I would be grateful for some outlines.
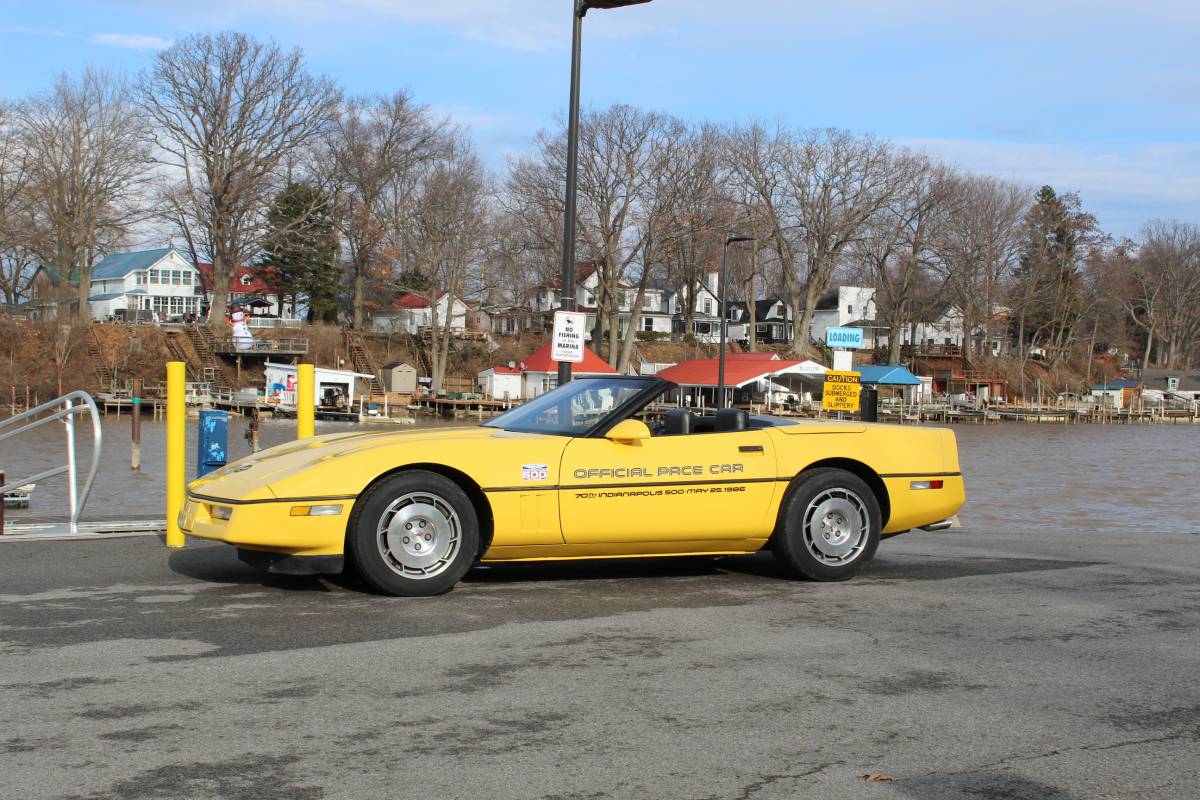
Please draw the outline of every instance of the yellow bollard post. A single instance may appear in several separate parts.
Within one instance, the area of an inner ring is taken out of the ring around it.
[[[185,545],[185,537],[177,521],[184,502],[186,475],[186,380],[185,363],[176,361],[167,363],[167,396],[166,419],[167,431],[166,454],[166,547],[179,549]]]
[[[313,364],[298,364],[297,369],[297,389],[296,394],[297,416],[297,439],[303,439],[315,436],[314,412],[315,408],[315,380]]]

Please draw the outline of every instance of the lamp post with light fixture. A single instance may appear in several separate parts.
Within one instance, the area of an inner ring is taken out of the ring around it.
[[[575,236],[579,109],[580,66],[582,23],[587,12],[592,9],[611,9],[647,3],[652,0],[573,0],[573,25],[568,130],[563,249],[561,272],[561,291],[560,308],[564,311],[575,311]],[[571,363],[560,361],[558,365],[558,385],[562,386],[571,380]]]
[[[718,374],[718,386],[717,409],[725,408],[725,370],[728,311],[726,306],[727,274],[726,265],[728,248],[731,243],[755,241],[755,237],[740,235],[728,235],[725,240],[722,251],[719,279],[719,287],[718,308],[721,316],[720,331],[720,344]]]

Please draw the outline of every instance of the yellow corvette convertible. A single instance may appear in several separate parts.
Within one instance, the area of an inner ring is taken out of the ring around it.
[[[873,556],[881,538],[915,528],[943,528],[965,501],[955,438],[950,430],[829,421],[801,421],[751,416],[739,409],[724,409],[709,417],[673,408],[650,426],[637,418],[648,405],[677,387],[664,379],[651,376],[580,378],[477,427],[325,435],[275,447],[231,464],[189,484],[179,524],[188,535],[234,544],[243,560],[273,572],[289,574],[335,573],[352,566],[373,589],[395,595],[434,595],[451,589],[475,562],[752,553],[768,546],[791,573],[814,580],[844,580],[856,574]]]

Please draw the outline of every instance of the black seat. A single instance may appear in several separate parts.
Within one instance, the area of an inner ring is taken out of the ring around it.
[[[693,431],[693,415],[689,410],[680,408],[668,410],[664,416],[664,435],[670,435],[691,434]]]
[[[714,427],[714,432],[725,432],[746,431],[749,426],[749,415],[744,409],[724,408],[716,412]]]

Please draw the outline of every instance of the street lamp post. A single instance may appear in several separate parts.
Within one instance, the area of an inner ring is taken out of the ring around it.
[[[646,3],[651,0],[572,0],[573,10],[573,26],[568,129],[563,251],[562,255],[560,308],[564,311],[574,311],[576,306],[575,297],[575,238],[580,72],[582,22],[587,12],[592,9],[609,9]],[[558,362],[558,385],[562,386],[571,380],[571,362]]]
[[[722,251],[719,279],[719,286],[718,309],[721,316],[720,331],[720,344],[718,374],[718,386],[717,409],[725,408],[725,371],[728,312],[726,305],[727,277],[726,265],[728,248],[731,243],[753,241],[754,237],[749,236],[729,235],[725,240]]]

